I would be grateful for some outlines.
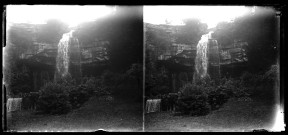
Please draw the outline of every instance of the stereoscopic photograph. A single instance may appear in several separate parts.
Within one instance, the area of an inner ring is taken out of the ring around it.
[[[280,56],[282,16],[281,10],[272,6],[251,6],[239,5],[235,6],[215,5],[204,6],[196,5],[169,6],[161,5],[124,6],[116,5],[5,5],[4,10],[5,18],[3,22],[2,71],[3,76],[2,91],[2,128],[4,132],[137,132],[271,132],[284,131],[284,106],[280,92],[283,87],[280,88]]]
[[[279,129],[278,119],[283,122],[283,110],[281,111],[280,101],[279,68],[280,28],[280,16],[277,16],[277,11],[273,7],[241,6],[144,6],[143,10],[144,24],[145,66],[145,119],[144,130],[150,132],[242,132],[259,131],[263,130],[268,131]]]
[[[6,9],[7,16],[6,27],[6,45],[3,49],[4,61],[3,67],[5,91],[6,111],[6,131],[25,132],[76,132],[109,131],[143,131],[143,117],[142,113],[143,91],[142,85],[143,73],[142,63],[143,57],[143,11],[141,6],[69,6],[47,5],[8,5]]]

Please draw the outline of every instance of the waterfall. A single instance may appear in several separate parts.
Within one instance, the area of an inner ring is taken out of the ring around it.
[[[7,112],[10,112],[20,110],[22,109],[22,98],[9,98],[7,101]]]
[[[207,77],[212,79],[216,79],[216,82],[220,77],[220,63],[219,48],[216,38],[215,40],[212,36],[213,31],[211,31],[207,34],[203,35],[197,45],[197,51],[195,60],[195,64],[194,81],[197,79],[202,79]],[[208,66],[209,64],[209,68]],[[208,71],[209,69],[209,73]]]
[[[80,53],[80,49],[79,42],[77,38],[73,37],[73,34],[74,30],[71,30],[70,32],[63,34],[62,39],[59,41],[58,46],[58,50],[56,60],[56,64],[55,79],[64,78],[71,76],[70,65],[72,61],[75,61],[75,60],[70,58],[73,57],[74,53],[74,52],[78,52],[76,63],[76,64],[80,66],[79,68],[80,68],[78,72],[80,72],[80,73],[77,73],[81,76],[81,68]]]
[[[156,112],[160,112],[161,110],[161,105],[160,107],[161,103],[161,99],[148,99],[146,102],[146,113]]]
[[[74,31],[71,31],[68,33],[63,34],[62,38],[58,44],[58,51],[56,59],[56,75],[62,77],[64,77],[68,75],[69,73],[69,45],[70,39],[72,36],[72,32]]]
[[[209,32],[208,34],[202,35],[201,39],[200,40],[197,45],[197,51],[195,61],[195,71],[194,76],[197,78],[203,78],[209,75],[207,74],[208,62],[208,58],[207,54],[208,48],[209,37],[211,33]]]

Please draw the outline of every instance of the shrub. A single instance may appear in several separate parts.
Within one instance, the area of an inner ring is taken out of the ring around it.
[[[81,85],[77,86],[70,86],[69,93],[69,100],[71,104],[73,109],[77,108],[79,107],[89,99],[90,94],[88,92],[87,87],[84,86],[84,85]]]
[[[231,79],[222,78],[224,79],[221,79],[219,87],[219,89],[223,90],[229,97],[233,97],[234,95],[233,89],[234,90],[235,90],[234,81],[233,83],[234,80],[230,78]]]
[[[53,114],[64,114],[69,112],[71,108],[71,105],[69,101],[69,94],[66,89],[66,87],[60,84],[49,82],[43,86],[39,93],[39,98],[37,108],[40,111],[44,113]]]
[[[36,107],[38,100],[39,96],[39,92],[29,92],[31,93],[26,93],[22,94],[23,101],[22,99],[23,110],[24,109],[32,109],[32,110],[36,109]]]
[[[267,84],[271,86],[276,83],[279,82],[280,71],[279,70],[279,64],[275,65],[271,65],[270,69],[264,73],[261,77],[262,81],[262,83]]]
[[[66,79],[58,80],[58,82],[53,82],[48,83],[41,88],[39,95],[39,101],[37,106],[38,106],[39,111],[50,114],[63,114],[69,112],[69,110],[73,108],[73,109],[78,108],[82,105],[87,101],[88,101],[90,97],[94,95],[99,96],[106,95],[110,95],[111,92],[110,92],[109,88],[104,86],[101,80],[97,79],[93,77],[84,77],[86,78],[82,78],[82,80],[81,84],[76,84],[75,80],[71,79]]]
[[[244,91],[250,95],[254,97],[261,97],[265,98],[273,96],[275,93],[273,90],[275,89],[275,85],[279,84],[279,64],[275,65],[271,65],[271,66],[267,71],[258,73],[259,74],[254,74],[246,72],[241,76],[241,80],[243,83],[245,87],[242,87],[242,91]]]
[[[241,76],[240,79],[244,86],[247,87],[252,87],[262,82],[262,78],[264,78],[260,75],[254,74],[248,72],[244,72]]]
[[[107,86],[114,86],[116,83],[116,74],[108,70],[106,71],[104,71],[104,72],[101,76],[102,83]]]
[[[233,97],[238,97],[236,98],[240,97],[249,96],[249,90],[246,85],[245,87],[245,82],[241,81],[243,80],[238,80],[230,78],[228,79],[224,78],[221,80],[220,89],[221,89],[228,95],[226,96]]]
[[[227,79],[225,78],[220,81],[220,85],[216,85],[216,83],[208,78],[205,79],[196,81],[195,82],[191,84],[189,83],[180,89],[181,95],[178,99],[177,104],[177,110],[183,113],[183,114],[198,115],[204,115],[208,114],[210,110],[215,110],[220,108],[223,104],[227,102],[230,97],[241,97],[245,95],[246,90],[241,83],[241,81],[232,79]]]
[[[210,105],[212,110],[214,110],[219,109],[222,105],[228,101],[229,97],[225,88],[221,87],[216,87],[218,88],[214,88],[209,91],[208,96],[208,102]]]
[[[97,83],[95,78],[94,77],[87,79],[84,83],[83,81],[81,85],[79,85],[79,89],[82,91],[84,91],[90,95],[93,95],[94,92],[96,92],[96,87]]]
[[[182,94],[178,97],[176,111],[178,111],[186,115],[188,114],[193,116],[196,115],[205,115],[209,113],[210,111],[210,107],[208,103],[208,94],[207,96],[205,87],[202,86],[204,85],[198,85],[187,83],[189,84],[184,85],[184,87],[182,87],[180,91]]]
[[[152,88],[152,93],[150,94],[155,95],[159,95],[160,94],[161,95],[166,94],[170,92],[170,90],[168,86],[157,86]]]
[[[70,102],[73,108],[77,108],[84,104],[87,100],[88,101],[91,96],[96,95],[96,96],[109,95],[110,93],[107,88],[108,87],[104,87],[101,81],[102,80],[97,80],[96,78],[92,77],[85,77],[84,79],[83,77],[81,84],[76,86],[73,83],[67,84],[67,87],[69,87],[69,96]]]

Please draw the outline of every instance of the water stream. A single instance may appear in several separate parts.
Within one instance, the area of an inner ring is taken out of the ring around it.
[[[213,31],[211,31],[207,34],[203,35],[202,36],[197,45],[197,51],[195,60],[195,64],[194,81],[198,79],[202,79],[207,77],[209,78],[216,79],[216,80],[220,78],[220,66],[219,47],[217,41],[217,40],[212,38]]]
[[[202,36],[200,40],[197,45],[197,51],[195,61],[195,71],[194,76],[197,78],[203,78],[207,76],[208,74],[207,75],[208,61],[208,54],[207,56],[208,47],[209,37],[210,33],[203,35]]]
[[[70,66],[71,62],[71,57],[73,53],[74,56],[74,52],[78,52],[78,55],[75,57],[78,57],[78,59],[76,62],[77,66],[79,66],[79,73],[81,76],[81,64],[80,53],[80,49],[79,42],[77,38],[73,37],[73,34],[74,30],[72,30],[69,32],[64,34],[58,44],[58,48],[56,60],[56,65],[55,78],[57,79],[61,78],[65,78],[69,76],[71,76]],[[73,52],[73,49],[76,49],[76,51],[74,50]]]

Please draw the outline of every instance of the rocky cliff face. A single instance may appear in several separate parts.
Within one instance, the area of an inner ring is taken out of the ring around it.
[[[58,48],[58,42],[53,43],[49,43],[41,41],[38,36],[43,34],[40,30],[45,24],[38,25],[32,24],[11,24],[8,30],[7,35],[7,46],[15,47],[17,52],[12,52],[17,54],[18,62],[22,63],[29,68],[31,72],[30,75],[33,84],[32,88],[36,91],[48,81],[52,81],[55,78],[56,60]],[[79,57],[81,64],[83,71],[85,68],[85,75],[92,75],[91,71],[97,68],[102,68],[103,64],[105,65],[106,61],[110,59],[109,58],[107,52],[107,45],[109,45],[109,41],[95,40],[93,43],[87,44],[80,43],[78,48],[72,45],[70,49],[70,66],[71,64],[70,72],[74,72],[74,71],[79,63]]]
[[[55,60],[57,55],[57,48],[58,44],[45,43],[40,41],[37,41],[37,37],[39,34],[39,30],[42,25],[26,24],[13,24],[12,27],[17,29],[26,30],[25,34],[29,35],[27,40],[31,41],[31,43],[24,51],[19,54],[19,58],[25,60],[29,60],[29,61],[47,65],[52,66],[56,65],[55,64]],[[107,53],[107,45],[109,45],[109,41],[105,41],[95,40],[96,41],[90,44],[84,44],[80,43],[81,61],[82,64],[86,64],[105,61],[109,59]],[[73,60],[70,62],[75,63]],[[72,51],[70,52],[73,52],[73,48]]]
[[[175,40],[176,36],[175,36],[178,32],[179,34],[179,29],[184,26],[159,25],[147,24],[146,22],[144,31],[145,29],[146,36],[154,36],[150,33],[157,33],[158,35],[156,35],[162,38],[158,38],[159,42],[162,40],[167,40],[166,47],[165,49],[161,48],[157,42],[147,41],[149,38],[146,41],[147,48],[152,50],[155,52],[157,61],[158,60],[164,60],[175,59],[176,64],[177,63],[181,63],[188,66],[193,66],[193,62],[188,62],[182,59],[190,59],[194,61],[194,60],[196,56],[196,50],[197,42],[196,42],[192,44],[184,44],[178,41],[177,43]],[[248,60],[246,53],[246,48],[248,45],[248,43],[243,41],[236,41],[232,44],[228,45],[222,47],[220,42],[218,48],[216,53],[215,54],[215,49],[213,49],[213,42],[208,45],[210,48],[210,55],[215,57],[210,57],[212,58],[219,57],[220,61],[220,65],[226,65],[236,63],[240,63],[247,62]],[[160,35],[156,32],[159,31],[163,31],[162,35]],[[209,64],[215,65],[213,62]],[[217,37],[215,37],[216,42],[217,41]],[[150,34],[152,35],[147,35]]]

